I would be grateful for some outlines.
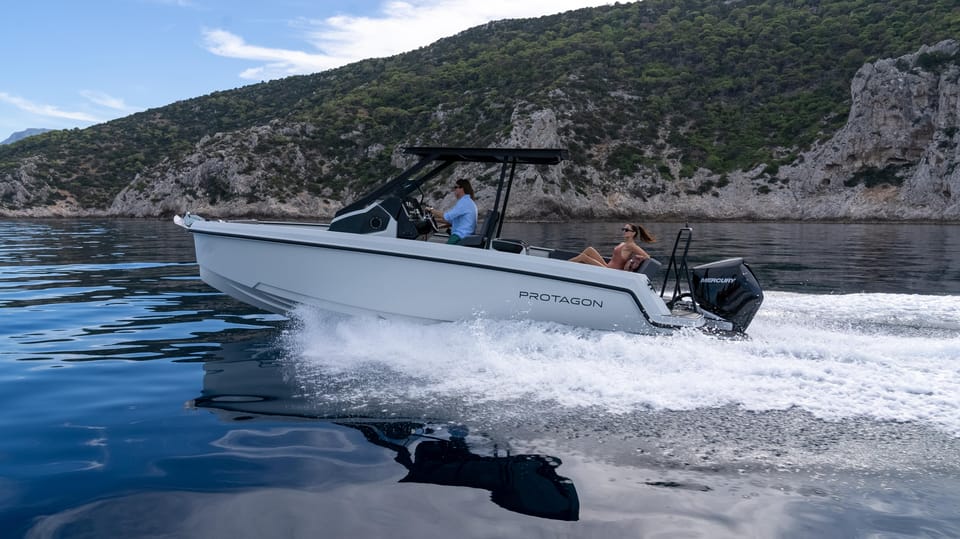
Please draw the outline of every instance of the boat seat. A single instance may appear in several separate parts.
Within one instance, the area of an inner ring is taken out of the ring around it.
[[[548,257],[553,259],[568,260],[575,257],[581,253],[579,252],[562,250],[558,249],[554,249],[548,253]]]
[[[498,238],[493,240],[492,241],[492,249],[500,251],[514,253],[523,253],[528,245],[522,240]]]
[[[658,273],[662,266],[662,263],[651,257],[643,261],[634,272],[644,274],[652,281],[654,276]]]
[[[499,212],[490,209],[487,213],[482,226],[479,229],[477,234],[469,235],[463,238],[457,245],[471,247],[486,248],[495,233],[495,229],[499,219]]]

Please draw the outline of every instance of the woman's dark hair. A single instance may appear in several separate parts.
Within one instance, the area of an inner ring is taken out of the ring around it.
[[[635,238],[647,243],[652,243],[657,241],[655,236],[645,229],[643,226],[630,223],[626,226],[629,226],[635,233]]]
[[[465,179],[456,180],[455,185],[462,188],[465,194],[470,195],[471,199],[475,200],[476,198],[474,191],[469,181]]]

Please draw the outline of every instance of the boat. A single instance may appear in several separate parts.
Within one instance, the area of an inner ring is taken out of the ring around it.
[[[303,305],[348,315],[444,322],[481,318],[542,321],[592,329],[645,334],[664,334],[692,328],[743,335],[763,301],[763,292],[752,270],[742,258],[730,258],[692,267],[687,262],[693,231],[688,225],[679,229],[668,264],[649,258],[633,272],[569,262],[574,252],[528,244],[524,239],[501,237],[518,166],[557,166],[569,156],[564,149],[437,147],[408,147],[402,151],[415,158],[415,164],[338,211],[328,223],[209,219],[190,213],[174,217],[174,222],[192,233],[201,280],[241,302],[284,316]],[[494,204],[487,211],[475,234],[465,237],[458,245],[448,245],[423,199],[430,183],[450,180],[454,166],[473,163],[499,168]],[[663,281],[658,292],[654,281]]]

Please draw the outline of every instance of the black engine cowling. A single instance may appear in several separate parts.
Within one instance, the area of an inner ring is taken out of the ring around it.
[[[691,269],[693,296],[701,308],[714,314],[733,324],[733,331],[744,332],[758,310],[763,300],[763,292],[753,272],[742,258],[733,258],[696,266]]]

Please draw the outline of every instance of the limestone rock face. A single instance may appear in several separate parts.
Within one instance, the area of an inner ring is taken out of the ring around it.
[[[565,215],[601,218],[633,217],[648,218],[882,220],[960,220],[960,73],[960,42],[949,40],[897,59],[886,59],[862,66],[851,83],[852,106],[845,126],[828,139],[803,152],[794,162],[771,173],[763,166],[722,176],[702,168],[691,178],[657,179],[656,171],[645,171],[617,183],[604,180],[600,171],[587,169],[579,172],[592,178],[590,191],[584,195],[590,202],[589,209],[560,197]],[[516,211],[534,216],[537,205],[549,203],[542,199]]]
[[[273,171],[280,168],[294,171],[293,177],[311,178],[313,160],[309,160],[301,151],[301,146],[291,142],[277,146],[272,144],[269,151],[261,150],[266,141],[280,138],[294,140],[310,129],[310,125],[292,125],[274,122],[268,125],[229,134],[219,133],[201,140],[191,154],[176,162],[165,162],[137,177],[117,195],[109,210],[110,215],[143,217],[190,212],[227,217],[266,216],[301,218],[330,218],[340,205],[320,189],[310,189],[301,182],[290,185],[290,173],[280,177]]]
[[[780,171],[796,192],[802,217],[816,218],[893,219],[960,219],[960,152],[958,113],[960,109],[960,66],[956,61],[960,46],[957,41],[946,41],[931,47],[925,47],[917,53],[893,60],[887,59],[863,66],[854,77],[852,84],[852,105],[847,124],[829,140],[808,152],[796,164]],[[940,65],[931,65],[944,58],[955,59]]]
[[[37,156],[24,159],[14,173],[0,179],[0,198],[9,209],[0,209],[0,216],[21,217],[69,217],[94,215],[98,213],[82,207],[69,191],[56,188],[44,179],[45,159]]]

